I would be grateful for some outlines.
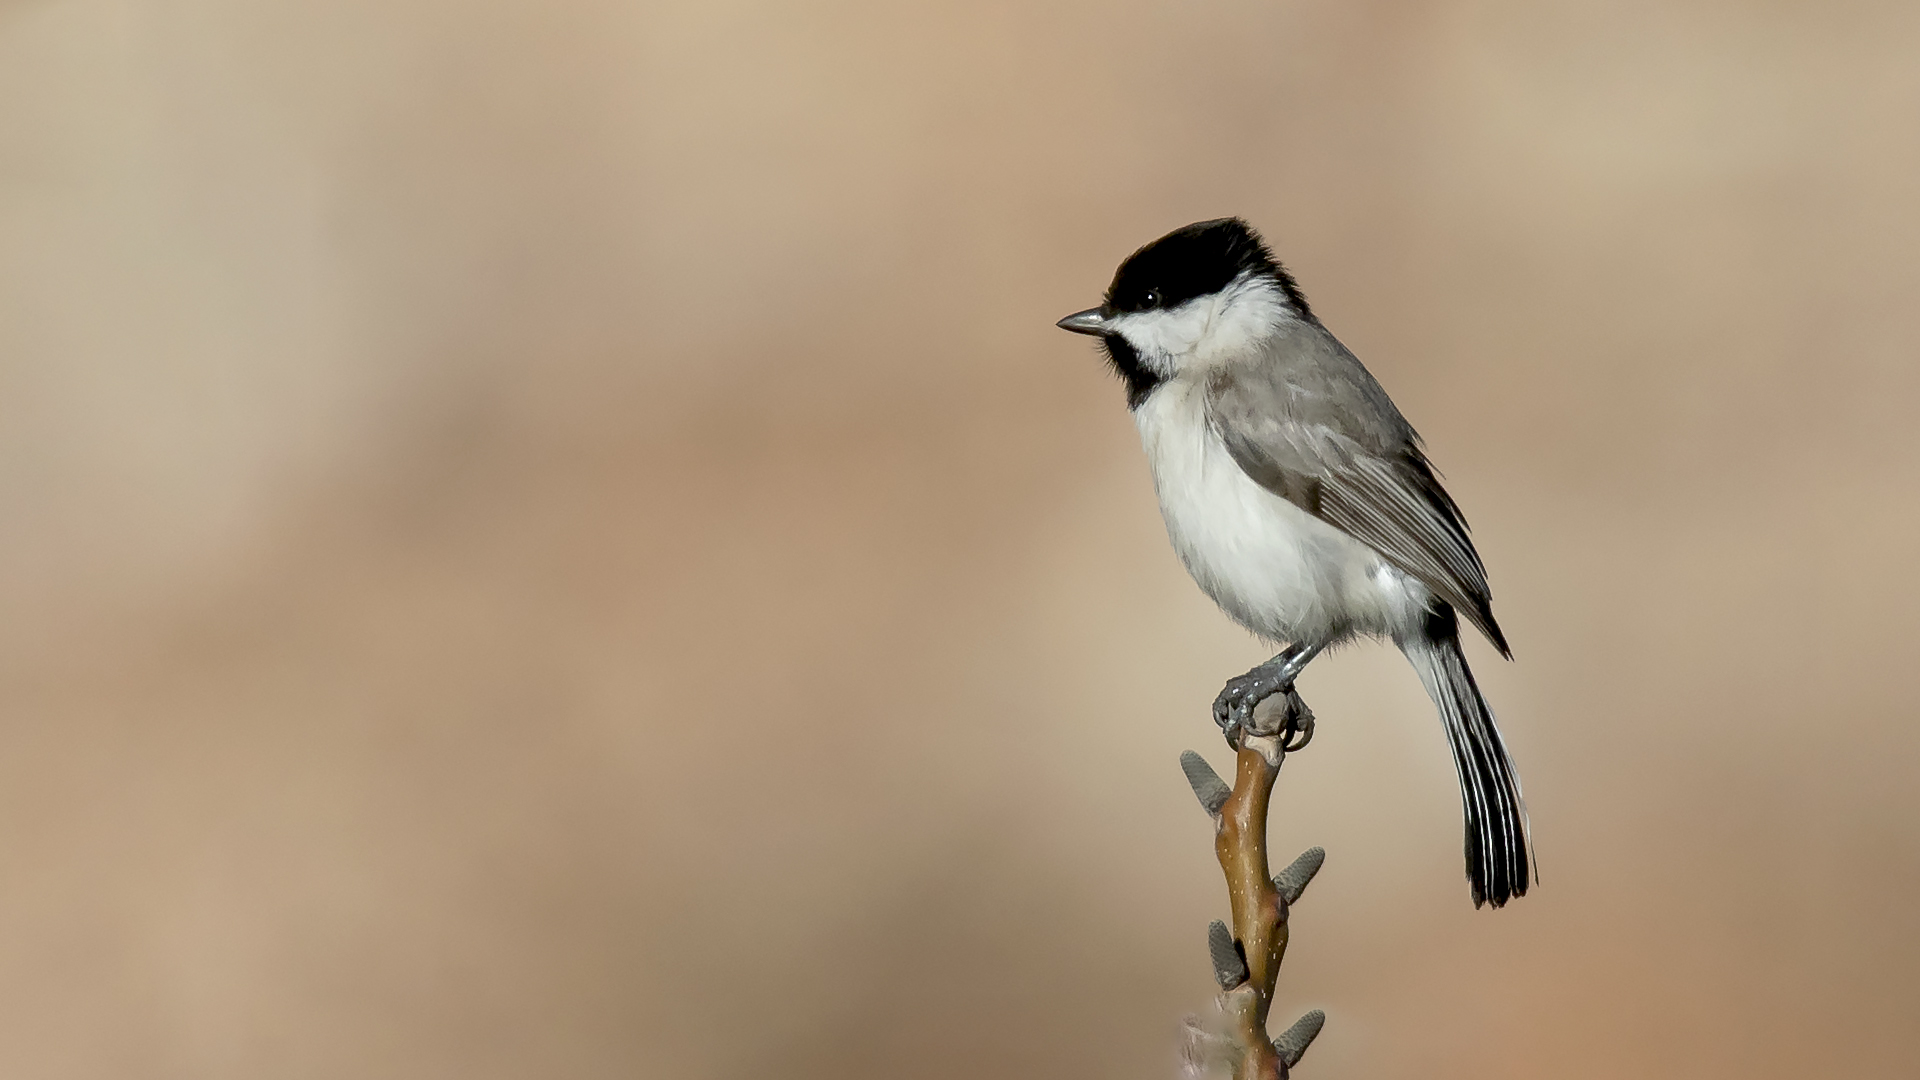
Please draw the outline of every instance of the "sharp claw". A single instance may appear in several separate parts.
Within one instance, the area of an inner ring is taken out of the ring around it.
[[[1239,736],[1242,729],[1241,723],[1230,715],[1219,719],[1219,724],[1223,737],[1229,746],[1237,751],[1239,747]]]
[[[1312,712],[1298,698],[1293,698],[1287,713],[1286,726],[1282,732],[1281,748],[1283,752],[1292,753],[1304,748],[1313,738],[1315,721]],[[1287,692],[1289,697],[1293,697],[1290,687]]]
[[[1213,706],[1213,716],[1216,724],[1224,729],[1228,728],[1236,723],[1237,703],[1233,698],[1230,686],[1228,690],[1223,690]]]
[[[1311,723],[1292,727],[1287,736],[1282,748],[1284,752],[1293,753],[1305,748],[1310,742],[1313,735],[1313,728]]]

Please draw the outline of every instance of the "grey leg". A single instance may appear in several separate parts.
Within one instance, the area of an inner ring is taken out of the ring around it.
[[[1213,707],[1214,718],[1230,745],[1237,746],[1239,733],[1251,720],[1254,709],[1269,696],[1289,690],[1297,676],[1325,646],[1294,644],[1264,663],[1229,681],[1217,697]]]

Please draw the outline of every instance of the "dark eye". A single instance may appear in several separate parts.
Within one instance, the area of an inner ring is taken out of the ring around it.
[[[1161,293],[1156,289],[1150,289],[1145,293],[1143,298],[1145,306],[1150,308],[1159,306],[1161,302]]]

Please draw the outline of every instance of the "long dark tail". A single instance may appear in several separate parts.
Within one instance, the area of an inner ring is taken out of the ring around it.
[[[1398,641],[1439,711],[1456,764],[1464,808],[1466,869],[1476,907],[1489,901],[1497,909],[1513,897],[1525,895],[1530,883],[1531,852],[1526,812],[1516,771],[1497,729],[1493,713],[1478,688],[1461,651],[1457,619],[1452,609],[1444,605],[1428,619],[1422,633]]]

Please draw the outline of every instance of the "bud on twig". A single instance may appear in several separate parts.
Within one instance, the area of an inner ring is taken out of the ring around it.
[[[1231,790],[1201,755],[1191,750],[1182,753],[1180,760],[1182,769],[1195,795],[1210,816],[1218,816],[1221,808],[1231,795]]]
[[[1285,1065],[1290,1068],[1299,1061],[1320,1031],[1325,1021],[1325,1013],[1319,1010],[1312,1010],[1304,1015],[1283,1033],[1275,1044]]]
[[[1215,920],[1209,926],[1209,950],[1217,982],[1222,990],[1228,990],[1248,980],[1249,972],[1245,958],[1224,921]]]
[[[1274,885],[1285,902],[1290,905],[1297,901],[1325,861],[1325,850],[1317,846],[1309,849],[1298,857],[1274,879]]]

